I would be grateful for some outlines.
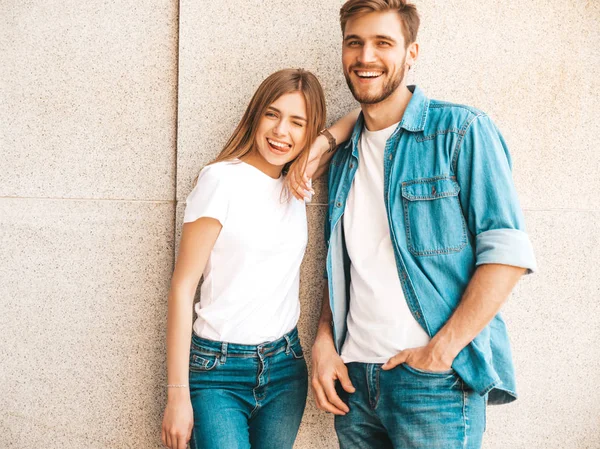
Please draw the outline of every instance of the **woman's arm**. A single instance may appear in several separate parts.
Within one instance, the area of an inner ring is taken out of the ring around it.
[[[294,162],[291,167],[286,177],[286,181],[289,189],[296,198],[300,200],[310,196],[308,192],[314,193],[309,185],[309,180],[313,179],[317,179],[327,171],[329,163],[336,150],[329,152],[329,142],[325,136],[319,135],[311,146],[307,164],[304,170],[300,161]],[[349,138],[361,110],[357,108],[344,116],[328,129],[335,139],[337,143],[343,142]]]
[[[193,414],[190,397],[188,367],[193,315],[193,304],[195,292],[211,251],[222,228],[221,222],[213,218],[201,218],[196,221],[184,224],[180,244],[179,252],[171,283],[168,301],[167,336],[167,385],[186,386],[168,388],[168,398],[162,426],[162,434],[163,444],[172,449],[185,448],[190,438],[193,425]]]

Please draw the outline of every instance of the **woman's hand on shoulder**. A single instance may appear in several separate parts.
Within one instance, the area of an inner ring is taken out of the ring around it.
[[[192,405],[189,395],[189,390],[183,389],[179,397],[170,397],[167,403],[164,414],[162,425],[162,444],[171,449],[186,449],[191,436],[194,422]]]

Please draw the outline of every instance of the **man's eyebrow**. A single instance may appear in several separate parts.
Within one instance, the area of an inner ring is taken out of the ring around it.
[[[307,122],[307,119],[301,116],[293,115],[292,118],[302,120],[306,122]],[[281,114],[281,111],[278,109],[272,106],[268,106],[267,110],[268,109],[274,110],[276,112]]]
[[[386,40],[391,42],[396,43],[396,40],[390,36],[386,35],[378,35],[374,36],[374,39],[381,40]],[[354,40],[364,40],[360,36],[353,34],[345,36],[343,41]]]
[[[376,39],[387,40],[395,43],[396,41],[395,39],[390,36],[386,35],[376,35],[375,37]]]

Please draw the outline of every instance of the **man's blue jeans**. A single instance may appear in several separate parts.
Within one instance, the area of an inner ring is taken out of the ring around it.
[[[193,334],[190,355],[190,391],[194,417],[194,426],[190,443],[191,449],[291,449],[295,440],[305,407],[307,391],[307,369],[297,331],[295,329],[276,341],[255,346],[231,344],[203,339]]]
[[[342,400],[349,406],[350,410],[346,416],[335,416],[335,427],[342,449],[480,449],[485,425],[485,399],[466,387],[453,370],[440,373],[425,372],[403,364],[389,371],[381,370],[381,364],[347,363],[351,381],[356,389],[355,393],[346,393],[339,384],[336,389]]]

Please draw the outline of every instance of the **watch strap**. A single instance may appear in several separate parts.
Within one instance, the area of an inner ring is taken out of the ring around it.
[[[325,152],[328,153],[334,151],[337,146],[337,143],[335,138],[334,137],[327,128],[325,128],[319,132],[319,135],[322,135],[326,137],[329,143],[329,147],[327,151]]]

